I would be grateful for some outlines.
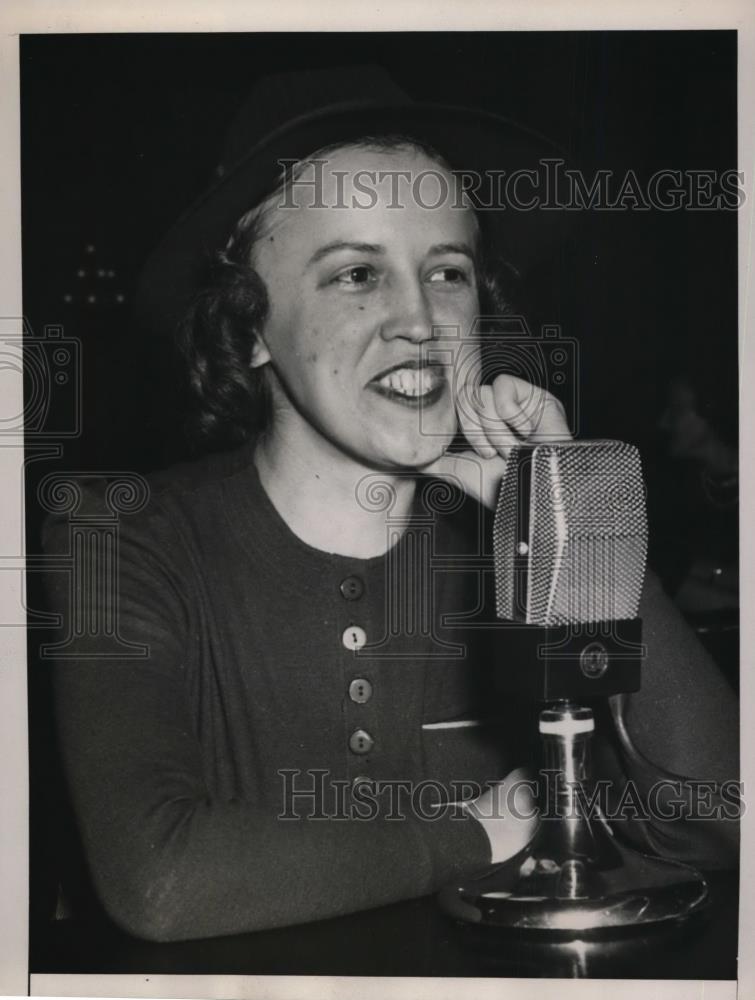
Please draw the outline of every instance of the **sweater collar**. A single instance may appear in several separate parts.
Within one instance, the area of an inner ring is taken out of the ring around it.
[[[326,552],[310,545],[298,537],[290,528],[273,504],[263,486],[253,460],[255,443],[244,445],[238,454],[239,462],[235,472],[224,480],[224,508],[231,527],[245,547],[257,558],[261,558],[287,575],[307,567],[314,572],[368,572],[372,569],[382,567],[390,551],[397,552],[405,543],[407,535],[427,516],[423,509],[424,490],[419,487],[424,477],[419,478],[409,517],[392,522],[396,541],[382,554],[364,559]],[[375,504],[381,503],[377,481],[373,495]],[[390,519],[387,519],[388,530],[392,530]]]

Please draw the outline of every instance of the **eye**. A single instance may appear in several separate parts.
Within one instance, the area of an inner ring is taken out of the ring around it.
[[[354,265],[341,272],[332,279],[332,283],[337,284],[356,287],[361,287],[366,286],[372,283],[376,280],[376,276],[372,268],[366,265]]]
[[[463,269],[455,266],[446,266],[438,269],[429,276],[429,282],[436,284],[460,285],[470,283],[470,278]]]

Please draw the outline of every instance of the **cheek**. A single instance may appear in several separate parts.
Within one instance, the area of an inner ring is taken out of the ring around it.
[[[266,332],[265,337],[274,365],[284,377],[290,386],[305,392],[315,392],[323,395],[329,392],[341,400],[358,384],[361,372],[357,370],[364,352],[373,335],[374,327],[366,318],[366,310],[363,303],[356,303],[337,309],[324,309],[321,303],[301,301],[297,308],[278,313]]]
[[[464,386],[475,385],[480,382],[482,375],[482,356],[479,342],[475,339],[466,337],[452,347],[453,361],[452,367],[455,396]]]
[[[365,335],[357,323],[329,323],[325,320],[307,330],[305,341],[305,356],[320,369],[327,370],[328,375],[345,379],[358,363],[365,346]]]
[[[319,405],[329,406],[343,401],[350,385],[354,382],[353,377],[349,379],[350,361],[348,353],[348,344],[335,342],[331,336],[327,335],[324,328],[318,326],[307,330],[305,337],[298,342],[298,352],[295,364],[295,378],[300,390],[313,399],[320,399]]]

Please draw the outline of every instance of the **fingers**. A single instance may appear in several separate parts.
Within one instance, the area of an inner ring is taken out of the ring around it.
[[[496,446],[499,440],[508,448],[527,440],[531,437],[537,425],[538,409],[538,390],[533,386],[511,376],[499,376],[492,385],[484,387],[484,398],[486,406],[486,420],[484,424],[490,443]]]
[[[571,438],[570,432],[563,407],[558,399],[548,391],[525,381],[512,375],[501,374],[494,381],[492,387],[496,407],[501,417],[514,426],[525,440],[531,440],[540,442],[565,440]]]
[[[460,427],[465,436],[480,457],[489,458],[499,455],[506,457],[510,449],[521,441],[520,423],[518,416],[521,408],[513,401],[508,401],[499,409],[491,386],[467,386],[462,389],[457,398],[457,410]]]
[[[475,386],[465,385],[458,395],[457,402],[459,421],[463,433],[480,457],[489,458],[496,454],[506,457],[513,446],[526,442],[566,441],[571,437],[563,408],[558,400],[548,391],[509,374],[500,374],[491,385]]]
[[[476,453],[482,458],[493,458],[497,453],[496,448],[489,440],[482,424],[481,405],[481,388],[471,382],[465,382],[459,389],[456,400],[457,414],[461,430],[465,437]]]
[[[499,454],[498,447],[489,439],[487,423],[494,421],[505,434],[509,433],[506,428],[501,428],[500,419],[496,417],[489,388],[481,384],[481,356],[477,345],[462,350],[456,360],[455,383],[455,400],[458,420],[461,431],[478,456],[485,459],[492,458]],[[501,447],[505,446],[507,442],[501,441]]]

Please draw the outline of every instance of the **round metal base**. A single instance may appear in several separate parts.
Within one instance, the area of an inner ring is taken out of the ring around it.
[[[549,821],[544,821],[539,834],[524,852],[511,861],[488,868],[472,879],[445,887],[438,895],[439,906],[450,916],[469,923],[519,932],[545,935],[564,940],[616,936],[657,925],[669,925],[683,921],[704,909],[708,899],[708,888],[703,876],[688,866],[643,855],[619,843],[605,823],[599,840],[610,839],[598,856],[554,859],[547,846],[553,839],[542,831]]]

